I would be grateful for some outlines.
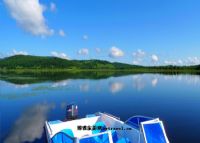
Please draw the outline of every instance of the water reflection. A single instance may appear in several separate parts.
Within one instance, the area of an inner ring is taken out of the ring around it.
[[[84,84],[80,84],[79,87],[79,88],[81,92],[85,92],[89,91],[89,83],[82,83]]]
[[[29,86],[29,84],[24,84],[20,85],[18,84],[14,84],[14,87],[17,88],[28,88]]]
[[[185,77],[187,82],[190,84],[200,84],[200,76],[196,75],[195,76],[193,75],[188,75]]]
[[[152,79],[151,83],[153,87],[157,87],[156,86],[158,83],[158,77],[157,79],[156,77]]]
[[[2,81],[0,79],[0,85],[5,85],[5,84],[10,87],[17,89],[22,88],[27,88],[31,85],[29,84],[19,84],[13,83]]]
[[[110,90],[112,93],[116,93],[122,90],[124,86],[124,84],[122,82],[118,81],[115,82],[113,81],[109,83],[110,89]]]
[[[166,80],[176,80],[185,82],[189,84],[200,84],[200,75],[165,75],[164,78]]]
[[[40,139],[43,134],[43,126],[46,119],[47,121],[47,114],[53,107],[53,105],[41,104],[41,101],[46,101],[50,103],[54,102],[56,104],[56,108],[49,113],[48,119],[60,119],[65,112],[66,105],[72,102],[78,103],[81,106],[80,110],[83,115],[96,112],[97,111],[106,111],[110,113],[116,114],[125,119],[130,116],[135,114],[158,116],[166,120],[170,135],[176,137],[177,135],[177,139],[183,138],[190,139],[194,134],[189,134],[190,128],[194,129],[196,133],[199,131],[199,127],[195,125],[199,124],[199,112],[200,76],[198,75],[170,75],[148,74],[138,74],[136,75],[132,75],[117,77],[112,77],[105,79],[71,79],[51,80],[43,82],[18,84],[0,80],[0,104],[3,108],[4,113],[10,111],[6,117],[2,117],[3,124],[2,128],[3,134],[1,137],[4,141],[4,143],[15,143],[30,142],[34,143],[39,142],[43,142],[43,138]],[[187,124],[181,119],[192,116],[196,117],[191,119],[193,124]],[[178,134],[187,127],[188,133],[184,133],[184,136]],[[24,111],[27,105],[32,106],[24,112]],[[134,110],[127,111],[127,106]],[[105,98],[104,102],[98,102],[103,98]],[[182,142],[175,139],[173,142]],[[127,104],[122,104],[122,100],[126,103]],[[119,105],[123,105],[116,110]],[[176,126],[180,127],[174,130]],[[111,96],[115,94],[117,97]],[[125,96],[127,95],[135,95],[133,96]],[[14,106],[15,110],[12,109]]]
[[[24,112],[19,119],[17,119],[12,128],[11,131],[5,140],[4,143],[17,143],[28,142],[32,142],[37,139],[40,139],[42,136],[44,123],[47,119],[47,114],[53,107],[53,105],[43,104],[39,104],[32,107],[31,107]]]
[[[69,85],[71,80],[67,79],[68,80],[64,80],[58,81],[53,83],[51,87],[55,87],[53,88],[58,87],[64,87]]]
[[[95,90],[95,92],[100,92],[104,91],[101,89],[108,89],[112,93],[117,93],[124,89],[129,87],[129,85],[132,85],[132,88],[136,89],[137,91],[141,91],[145,89],[146,88],[152,87],[156,87],[165,80],[165,83],[172,82],[179,82],[186,83],[190,85],[193,85],[200,86],[200,76],[198,75],[170,75],[148,74],[136,74],[138,75],[134,75],[122,77],[118,77],[107,79],[96,80],[74,79],[76,80],[70,79],[65,79],[57,81],[53,81],[41,83],[25,84],[21,84],[11,83],[4,81],[0,81],[0,85],[3,85],[3,89],[4,93],[0,96],[0,98],[11,99],[17,99],[23,97],[28,97],[38,95],[39,92],[43,92],[43,94],[45,90],[47,92],[52,90],[52,91],[56,92],[61,90],[66,92],[71,91],[73,91],[78,88],[80,92],[88,92],[91,90]],[[9,89],[12,88],[12,91],[6,89]]]
[[[134,75],[133,77],[132,75],[133,83],[133,87],[137,89],[138,91],[142,91],[140,90],[144,89],[146,82],[146,80],[143,75]]]
[[[67,103],[65,102],[61,102],[60,105],[61,109],[65,109],[67,105]]]

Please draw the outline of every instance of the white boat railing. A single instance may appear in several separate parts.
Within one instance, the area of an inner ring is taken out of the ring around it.
[[[52,130],[48,122],[46,120],[46,125],[48,126],[46,126],[48,130],[49,130],[51,135],[52,135]]]
[[[103,114],[105,114],[118,120],[120,120],[120,118],[108,113],[104,112]]]
[[[109,143],[113,143],[111,132],[112,131],[107,131],[99,133],[98,133],[86,136],[79,138],[77,138],[78,142],[82,139],[94,137],[97,137],[101,135],[107,134],[108,135]]]

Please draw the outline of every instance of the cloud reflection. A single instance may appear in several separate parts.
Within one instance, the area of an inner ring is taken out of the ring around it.
[[[185,81],[186,79],[187,83],[192,84],[196,84],[194,85],[199,84],[200,84],[200,76],[198,75],[189,75],[185,76]]]
[[[5,84],[9,86],[13,87],[17,89],[22,88],[27,88],[31,85],[29,84],[18,84],[6,82],[1,82],[0,84]]]
[[[151,83],[153,87],[156,87],[158,82],[158,77],[157,79],[156,77],[152,79]]]
[[[60,109],[65,109],[67,107],[67,103],[65,102],[61,102],[60,107],[62,108]]]
[[[63,80],[56,82],[55,81],[52,85],[52,87],[63,87],[69,85],[70,81],[69,79],[67,80]]]
[[[164,79],[167,80],[175,80],[184,82],[190,84],[197,85],[195,84],[200,84],[200,76],[198,75],[168,75],[164,76]]]
[[[37,139],[40,139],[42,136],[44,124],[47,118],[47,114],[52,107],[53,109],[53,105],[43,104],[38,104],[26,110],[22,115],[15,123],[10,133],[6,139],[5,139],[4,143],[17,143],[28,142],[32,142]]]
[[[145,79],[140,75],[135,75],[132,77],[133,81],[133,87],[137,89],[138,91],[142,91],[140,90],[144,89],[145,85]]]
[[[119,82],[111,82],[110,85],[110,90],[112,93],[116,93],[122,90],[124,86],[124,84],[123,83],[118,81]]]
[[[88,83],[84,83],[79,85],[80,91],[85,92],[89,91],[89,84]]]
[[[14,84],[15,88],[28,88],[29,86],[29,84],[21,84],[23,85],[18,84]]]

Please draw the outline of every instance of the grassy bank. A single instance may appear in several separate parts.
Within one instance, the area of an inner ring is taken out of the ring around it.
[[[0,72],[1,76],[4,75],[16,75],[25,76],[42,77],[57,76],[59,77],[63,75],[67,77],[75,77],[79,78],[90,77],[94,78],[114,76],[131,74],[140,73],[152,73],[175,74],[200,74],[200,65],[192,66],[151,66],[147,67],[143,66],[127,64],[123,63],[105,61],[101,60],[67,60],[54,57],[50,57],[32,56],[17,55],[15,56],[8,57],[0,60]]]
[[[50,68],[36,69],[32,68],[26,69],[27,68],[19,69],[1,69],[0,67],[0,74],[17,73],[15,74],[32,73],[38,74],[43,73],[67,73],[92,72],[112,72],[135,73],[198,73],[196,74],[200,73],[200,71],[199,69],[182,67],[176,68],[157,67],[142,67],[144,68],[140,68],[124,69],[69,69],[61,68],[63,69],[54,68]]]

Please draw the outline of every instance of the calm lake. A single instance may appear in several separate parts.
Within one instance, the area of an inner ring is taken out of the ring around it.
[[[45,80],[30,82],[16,82],[21,79],[10,80],[0,79],[0,140],[4,143],[23,143],[27,142],[34,143],[46,143],[43,125],[46,120],[64,120],[66,115],[66,105],[72,103],[72,102],[78,104],[79,110],[79,117],[84,117],[86,114],[93,113],[100,111],[109,113],[119,117],[124,121],[134,115],[142,115],[154,117],[159,117],[164,123],[168,137],[171,143],[200,143],[200,75],[172,75],[150,74],[133,74],[135,75],[130,75],[92,79],[71,78],[55,80]]]

